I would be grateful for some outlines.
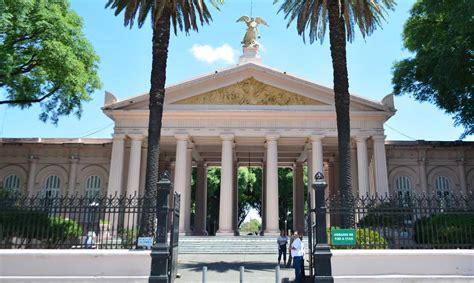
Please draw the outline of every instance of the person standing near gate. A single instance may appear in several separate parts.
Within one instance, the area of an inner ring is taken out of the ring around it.
[[[295,270],[295,283],[301,283],[302,281],[302,267],[301,269],[303,259],[304,251],[304,247],[303,243],[299,237],[298,232],[299,231],[294,231],[293,237],[294,237],[293,243],[291,245],[291,255],[293,259],[293,266]]]
[[[284,260],[283,264],[285,265],[286,264],[286,260],[287,250],[286,252],[287,247],[288,239],[284,230],[281,230],[280,236],[277,238],[278,250],[279,253],[278,258],[278,265],[280,265],[282,254],[283,256],[283,260]]]

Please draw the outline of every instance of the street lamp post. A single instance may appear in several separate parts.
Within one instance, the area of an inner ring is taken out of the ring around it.
[[[169,255],[170,257],[168,239],[168,222],[169,206],[168,201],[170,192],[172,188],[169,174],[166,170],[162,175],[158,183],[157,210],[157,224],[154,244],[151,251],[151,255],[152,259],[151,264],[151,271],[149,281],[149,283],[167,282],[171,282],[169,274]]]
[[[314,282],[333,282],[331,263],[331,258],[332,254],[328,243],[326,227],[326,213],[325,190],[327,186],[327,183],[322,172],[316,173],[312,187],[315,191],[316,215],[316,245],[313,256],[314,260],[314,264],[318,266],[315,270],[315,277]]]

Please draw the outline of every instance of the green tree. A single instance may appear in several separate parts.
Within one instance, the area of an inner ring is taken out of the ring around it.
[[[278,190],[279,218],[279,228],[284,230],[285,226],[285,220],[287,223],[286,227],[292,227],[293,219],[293,176],[293,172],[291,168],[278,168]]]
[[[249,211],[253,208],[257,210],[260,215],[261,211],[261,196],[262,192],[261,187],[261,168],[251,167],[240,167],[238,171],[239,175],[238,176],[238,200],[239,204],[238,209],[238,227],[242,224],[246,217]]]
[[[198,20],[202,24],[208,24],[211,19],[211,15],[205,3],[201,0],[186,1],[170,0],[166,1],[162,0],[108,0],[106,7],[115,10],[115,16],[124,11],[124,25],[131,28],[136,20],[138,23],[139,28],[143,26],[149,14],[151,18],[152,30],[152,64],[150,81],[151,85],[149,93],[149,110],[148,143],[147,160],[145,184],[145,192],[146,200],[145,207],[156,207],[156,202],[158,175],[158,169],[163,108],[165,93],[166,71],[170,33],[170,26],[173,25],[175,35],[178,28],[188,34],[190,30],[198,31]],[[154,234],[153,228],[155,220],[155,216],[151,214],[145,209],[141,218],[140,229],[140,235],[146,235],[150,236]],[[211,0],[211,2],[216,8],[218,3],[222,3],[224,0]]]
[[[395,63],[393,70],[393,79],[394,91],[395,95],[411,94],[417,100],[422,102],[427,101],[434,104],[453,116],[455,125],[463,126],[465,130],[461,137],[474,134],[474,77],[473,73],[474,65],[474,1],[458,0],[420,0],[415,3],[410,12],[411,16],[405,24],[403,33],[404,47],[414,54],[414,56]]]
[[[392,9],[395,4],[395,0],[330,0],[284,0],[280,9],[288,20],[288,27],[296,18],[296,26],[298,34],[305,40],[305,33],[308,29],[310,44],[319,39],[323,42],[328,22],[331,54],[333,67],[333,77],[338,137],[338,143],[340,182],[340,192],[343,198],[350,202],[350,196],[352,189],[350,146],[350,120],[349,109],[350,101],[346,54],[346,40],[350,42],[354,39],[354,27],[358,26],[363,37],[370,35],[381,23],[387,9]],[[348,217],[344,221],[344,226],[351,226],[354,217]]]
[[[99,58],[82,32],[83,23],[81,17],[71,10],[68,0],[18,0],[16,1],[0,1],[0,104],[6,104],[23,109],[28,108],[35,104],[40,103],[42,110],[39,119],[45,122],[50,119],[56,125],[60,116],[68,115],[72,113],[79,117],[82,112],[82,103],[91,100],[90,95],[102,86],[97,73]]]
[[[257,232],[258,233],[261,229],[261,222],[257,219],[252,219],[249,221],[241,224],[240,229],[239,229],[242,234],[247,233],[252,233],[252,234]]]

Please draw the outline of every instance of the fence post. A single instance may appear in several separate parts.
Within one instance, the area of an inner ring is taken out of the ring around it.
[[[277,283],[281,283],[280,267],[278,264],[275,269],[275,282]]]
[[[207,283],[207,266],[203,266],[202,273],[203,271],[202,276],[202,283]]]
[[[317,172],[313,181],[312,187],[315,191],[316,215],[316,246],[314,252],[315,277],[314,282],[333,282],[331,263],[331,255],[330,247],[328,243],[326,227],[326,212],[325,190],[327,186],[324,175],[320,172]]]
[[[151,253],[152,260],[151,263],[151,272],[149,280],[150,283],[163,282],[171,282],[168,272],[169,268],[168,263],[169,254],[168,235],[168,220],[169,206],[168,204],[169,194],[171,190],[171,183],[169,174],[166,170],[162,175],[158,183],[158,188],[157,192],[158,196],[157,201],[157,223],[155,239],[155,243],[152,248]]]

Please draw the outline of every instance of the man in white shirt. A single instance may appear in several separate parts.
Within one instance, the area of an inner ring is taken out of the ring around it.
[[[295,270],[295,283],[301,283],[302,281],[302,276],[301,267],[303,263],[304,250],[304,246],[303,242],[299,239],[298,231],[294,231],[293,238],[294,236],[293,244],[292,242],[291,249],[291,255],[293,259],[293,266]]]
[[[278,263],[280,266],[280,263],[282,255],[283,255],[284,263],[283,263],[285,266],[286,262],[286,258],[288,238],[285,233],[282,229],[280,235],[277,239],[278,248],[279,254],[278,259]]]

